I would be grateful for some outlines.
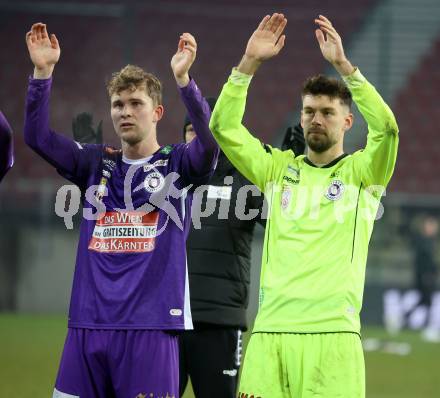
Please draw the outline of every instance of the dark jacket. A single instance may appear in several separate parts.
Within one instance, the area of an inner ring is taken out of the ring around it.
[[[250,209],[258,209],[258,216],[251,220],[241,220],[237,217],[236,210],[237,195],[241,187],[252,184],[247,180],[234,168],[225,155],[221,152],[216,170],[210,182],[210,188],[205,191],[201,200],[202,209],[211,206],[215,203],[215,211],[210,216],[201,218],[201,229],[196,229],[192,225],[187,242],[187,249],[191,308],[194,324],[205,323],[247,329],[246,312],[249,299],[251,245],[255,222],[264,223],[260,216],[263,205],[263,194],[258,191],[259,196],[253,196],[249,191],[243,198],[244,214],[248,214]],[[232,177],[233,181],[229,188],[225,180],[227,176]],[[221,211],[222,207],[229,205],[229,212]],[[218,219],[221,214],[226,219]]]

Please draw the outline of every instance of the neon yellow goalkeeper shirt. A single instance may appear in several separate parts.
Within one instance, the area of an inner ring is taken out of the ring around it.
[[[379,199],[393,172],[397,154],[398,140],[398,127],[392,112],[371,84],[367,82],[359,70],[344,79],[352,94],[354,101],[368,124],[367,144],[365,148],[350,155],[344,155],[323,167],[315,167],[304,155],[296,156],[291,150],[282,151],[263,144],[249,133],[242,123],[250,77],[233,70],[219,97],[210,121],[210,128],[221,148],[237,169],[266,195],[269,211],[265,234],[261,273],[259,310],[254,325],[254,332],[289,332],[293,333],[360,332],[360,319],[368,246],[376,215],[384,211]]]

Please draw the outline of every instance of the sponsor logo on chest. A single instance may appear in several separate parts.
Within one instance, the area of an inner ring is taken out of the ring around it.
[[[168,165],[168,159],[160,159],[151,164],[147,164],[143,166],[143,171],[146,172],[147,172],[158,167],[164,167]]]
[[[149,252],[154,249],[157,232],[157,227],[159,216],[158,212],[143,213],[136,211],[111,211],[103,214],[103,216],[96,222],[88,248],[95,251],[109,253],[145,252]]]

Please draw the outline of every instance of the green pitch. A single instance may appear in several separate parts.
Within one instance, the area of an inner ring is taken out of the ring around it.
[[[59,359],[66,331],[66,317],[0,314],[0,397],[26,398],[30,397],[45,398],[51,397]],[[367,398],[437,398],[440,390],[440,379],[437,374],[440,355],[440,344],[424,343],[417,333],[405,332],[394,338],[392,345],[386,342],[390,339],[383,330],[363,328],[363,338],[376,338],[378,351],[366,352],[367,384]],[[399,343],[406,343],[405,348],[410,347],[411,351],[402,355],[393,353],[400,347]],[[183,398],[193,398],[192,392],[188,391]]]

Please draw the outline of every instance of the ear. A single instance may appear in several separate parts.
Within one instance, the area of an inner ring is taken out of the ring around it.
[[[164,107],[161,105],[159,105],[155,107],[154,112],[153,121],[157,123],[163,117],[164,111]]]
[[[303,115],[303,110],[301,110],[300,123],[301,126],[304,130]]]
[[[351,113],[349,113],[345,116],[344,121],[344,130],[347,131],[352,127],[354,120],[354,115]]]

